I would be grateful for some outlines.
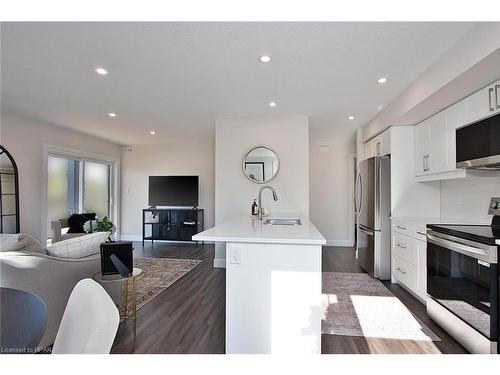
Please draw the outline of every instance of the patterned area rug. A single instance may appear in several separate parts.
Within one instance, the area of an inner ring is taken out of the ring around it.
[[[322,276],[322,333],[339,335],[422,341],[440,341],[439,337],[434,334],[427,326],[412,314],[400,300],[396,297],[378,280],[364,273],[346,273],[324,272]]]
[[[162,258],[146,258],[138,257],[134,259],[134,267],[142,268],[143,274],[138,277],[137,284],[137,310],[144,306],[152,300],[167,288],[173,284],[193,269],[203,261],[199,260]],[[128,294],[129,307],[126,315],[131,316],[132,312],[131,306],[132,296],[132,285],[130,282]]]

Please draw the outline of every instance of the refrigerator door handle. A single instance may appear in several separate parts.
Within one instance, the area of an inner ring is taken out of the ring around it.
[[[362,213],[363,194],[363,183],[361,173],[359,176],[360,194],[359,212],[359,215],[363,214]]]
[[[358,206],[358,187],[359,187],[358,183],[360,176],[360,174],[359,171],[356,177],[354,188],[354,198],[355,212],[358,216],[359,215]]]
[[[358,226],[358,229],[362,232],[370,236],[373,236],[374,234],[374,232],[372,231],[367,230],[360,226]]]

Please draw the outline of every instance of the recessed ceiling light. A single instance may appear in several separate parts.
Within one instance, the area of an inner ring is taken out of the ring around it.
[[[96,67],[94,70],[97,74],[105,76],[106,75],[108,75],[108,71],[105,69],[101,67]]]
[[[387,78],[383,77],[379,78],[377,82],[380,84],[383,84],[387,82]]]
[[[354,116],[349,116],[348,119],[350,120],[354,120]]]
[[[262,55],[261,57],[260,55],[259,61],[262,63],[267,63],[271,62],[271,56],[267,55]]]
[[[272,107],[276,107],[277,104],[275,103],[277,102],[273,102],[273,101],[269,103],[269,106]]]
[[[383,105],[379,105],[377,108],[378,111],[382,110],[384,106]]]
[[[152,130],[150,131],[149,132],[150,135],[154,135],[157,133],[153,130]]]
[[[117,113],[112,112],[108,113],[108,116],[112,118],[114,118],[118,115],[115,114]]]

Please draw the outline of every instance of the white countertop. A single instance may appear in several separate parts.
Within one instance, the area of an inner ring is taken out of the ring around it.
[[[297,244],[326,245],[326,240],[310,221],[308,218],[302,215],[292,214],[281,215],[273,214],[270,218],[300,218],[302,225],[273,225],[265,224],[257,219],[249,216],[242,217],[224,222],[193,236],[192,239],[198,241],[260,243]]]

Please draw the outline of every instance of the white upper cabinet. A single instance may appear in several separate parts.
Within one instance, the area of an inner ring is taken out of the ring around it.
[[[416,176],[422,176],[428,173],[428,171],[430,160],[430,120],[426,120],[415,126],[415,150]]]
[[[365,152],[366,158],[370,158],[376,156],[380,156],[389,155],[391,151],[390,150],[390,133],[391,129],[389,128],[382,133],[368,141],[365,145]]]
[[[465,99],[466,105],[467,123],[471,123],[490,116],[500,110],[500,81],[497,82],[478,91]]]
[[[500,112],[500,80],[462,100],[416,125],[415,130],[415,174],[419,182],[428,181],[461,178],[466,176],[466,169],[456,169],[456,129]]]

